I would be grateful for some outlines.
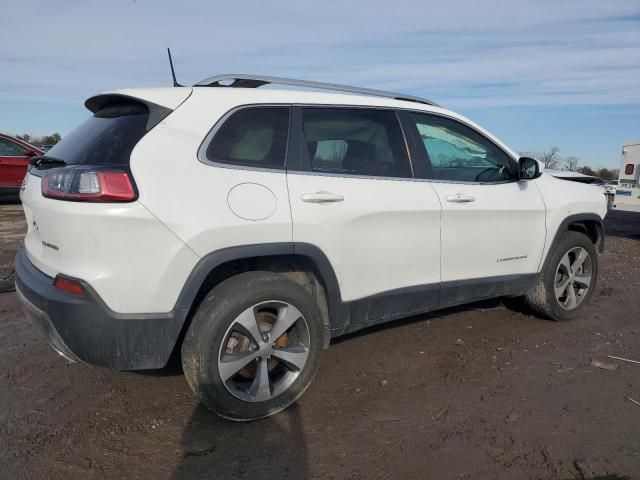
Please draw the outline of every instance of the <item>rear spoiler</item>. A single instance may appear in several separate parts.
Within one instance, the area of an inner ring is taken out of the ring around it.
[[[127,95],[114,93],[96,95],[89,98],[85,101],[85,107],[94,114],[107,107],[114,106],[123,106],[130,105],[145,106],[149,116],[146,127],[146,131],[150,130],[170,114],[173,110],[146,100]]]

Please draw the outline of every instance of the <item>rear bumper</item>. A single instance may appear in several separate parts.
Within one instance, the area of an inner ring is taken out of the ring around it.
[[[166,365],[177,342],[187,311],[180,309],[158,314],[122,314],[111,311],[89,285],[81,281],[87,293],[81,296],[61,291],[53,287],[53,279],[34,267],[22,249],[15,258],[16,290],[26,313],[33,323],[45,336],[53,348],[68,359],[121,370],[136,370],[161,368]]]

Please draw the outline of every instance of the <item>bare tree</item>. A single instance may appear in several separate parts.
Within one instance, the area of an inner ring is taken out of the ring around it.
[[[567,157],[565,160],[565,164],[566,168],[570,171],[576,171],[578,168],[579,159],[576,157]]]
[[[618,171],[614,169],[600,168],[595,174],[599,177],[606,181],[619,178],[618,177]]]
[[[577,169],[578,172],[589,176],[597,176],[597,172],[592,169],[591,167],[587,166],[582,166]]]
[[[23,140],[36,146],[50,145],[54,145],[58,143],[62,138],[60,134],[56,132],[50,135],[41,136],[39,137],[31,135],[27,133],[21,134],[16,135],[16,138]]]
[[[538,154],[537,159],[544,163],[546,169],[553,169],[558,167],[560,159],[558,154],[559,150],[558,148],[554,146],[547,151]]]
[[[536,156],[537,160],[544,162],[545,168],[550,169],[554,169],[558,167],[560,163],[559,148],[554,146],[547,151],[541,153]]]

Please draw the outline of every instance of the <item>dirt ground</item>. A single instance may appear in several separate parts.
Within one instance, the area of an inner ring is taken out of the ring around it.
[[[81,364],[70,364],[53,352],[20,312],[14,292],[0,294],[0,479],[256,479],[260,478],[321,479],[595,479],[640,478],[640,406],[627,398],[640,401],[640,365],[608,359],[607,354],[640,360],[640,215],[613,213],[608,217],[607,248],[602,258],[598,288],[584,317],[574,322],[556,323],[508,310],[498,301],[412,318],[335,341],[324,356],[319,375],[298,404],[268,420],[241,424],[221,420],[197,404],[180,372],[120,373]],[[0,262],[12,258],[24,228],[19,204],[0,206]],[[591,365],[594,359],[606,362],[607,369]]]

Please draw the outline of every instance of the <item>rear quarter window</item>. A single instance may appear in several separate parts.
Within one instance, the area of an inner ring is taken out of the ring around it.
[[[285,164],[286,151],[289,127],[289,107],[273,106],[275,107],[252,107],[244,108],[233,113],[214,132],[206,151],[207,160],[218,163],[242,166],[283,169]]]

